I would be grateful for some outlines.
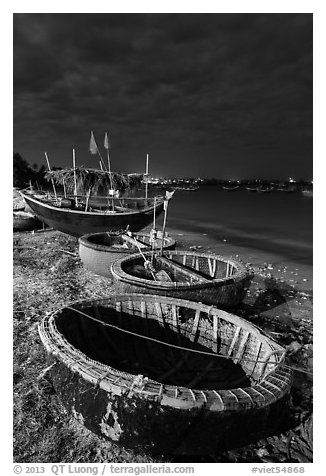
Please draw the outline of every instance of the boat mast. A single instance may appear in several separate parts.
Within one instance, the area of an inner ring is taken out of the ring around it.
[[[113,187],[111,171],[111,167],[109,153],[109,143],[108,134],[109,133],[105,132],[104,143],[104,147],[107,151],[107,152],[108,170],[110,182],[110,187],[113,194]]]
[[[148,170],[149,158],[149,154],[147,154],[146,159],[146,164],[145,175],[146,179],[144,180],[146,180],[145,185],[145,197],[147,200],[148,196]]]
[[[76,170],[75,150],[74,147],[72,151],[73,160],[73,164],[74,180],[74,193],[75,201],[76,205],[78,205],[77,190]]]
[[[51,180],[52,184],[55,197],[56,201],[57,201],[57,195],[55,186],[54,181],[52,176],[51,175]],[[48,157],[46,152],[43,153],[45,153],[45,157],[46,159],[49,172],[51,172],[51,169]]]

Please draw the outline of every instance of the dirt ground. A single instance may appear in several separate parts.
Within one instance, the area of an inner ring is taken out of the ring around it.
[[[27,463],[74,462],[78,463],[129,462],[247,462],[312,462],[312,375],[313,357],[312,314],[313,298],[311,269],[282,261],[278,257],[232,246],[226,242],[214,243],[206,236],[187,233],[174,229],[167,231],[178,241],[178,249],[191,249],[206,250],[241,260],[254,271],[254,278],[244,301],[234,312],[258,326],[288,349],[288,364],[295,368],[288,415],[280,434],[270,436],[253,444],[227,452],[185,459],[163,455],[155,459],[146,454],[136,454],[99,438],[83,427],[68,414],[58,399],[46,371],[45,352],[38,335],[37,328],[39,322],[46,313],[77,300],[104,296],[111,292],[112,281],[95,275],[83,267],[78,255],[78,244],[77,239],[53,230],[15,233],[13,238],[14,306],[13,332],[14,344],[13,352],[14,370],[14,462]]]

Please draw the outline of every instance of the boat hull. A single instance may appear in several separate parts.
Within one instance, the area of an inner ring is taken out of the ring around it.
[[[108,213],[77,211],[79,210],[60,208],[47,204],[26,194],[22,194],[25,200],[32,210],[41,220],[51,227],[64,233],[77,237],[90,233],[94,233],[125,230],[128,226],[131,231],[138,232],[153,222],[154,207],[152,206],[142,210],[119,213],[112,212]],[[155,213],[156,217],[163,212],[163,200],[156,205]]]
[[[181,409],[164,406],[157,400],[149,400],[137,395],[128,396],[128,390],[119,395],[85,380],[55,357],[49,357],[47,363],[50,365],[55,364],[50,373],[56,392],[65,407],[79,423],[100,437],[115,443],[124,448],[140,453],[182,455],[212,455],[216,452],[228,450],[246,445],[275,434],[281,430],[281,423],[286,414],[289,395],[285,393],[281,398],[267,407],[240,411],[213,412],[206,408]]]

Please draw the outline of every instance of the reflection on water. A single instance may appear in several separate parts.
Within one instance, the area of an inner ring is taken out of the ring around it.
[[[196,192],[177,192],[170,203],[168,213],[168,222],[170,226],[206,233],[217,239],[227,237],[235,244],[275,252],[312,265],[313,211],[312,200],[308,200],[299,193],[290,193],[274,192],[266,194],[253,193],[243,190],[230,193],[221,190],[216,187],[202,187]]]

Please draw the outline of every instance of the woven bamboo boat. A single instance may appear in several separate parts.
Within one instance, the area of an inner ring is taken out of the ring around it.
[[[213,454],[214,450],[242,445],[277,431],[290,387],[292,374],[284,362],[285,350],[256,327],[236,316],[211,306],[161,296],[134,294],[116,295],[104,299],[78,302],[46,316],[39,325],[39,334],[48,354],[50,375],[57,393],[66,407],[79,422],[95,433],[128,448],[155,453],[192,454]]]
[[[111,270],[111,266],[116,260],[130,255],[139,251],[140,248],[145,251],[151,249],[150,233],[139,233],[135,235],[135,239],[125,234],[116,235],[111,233],[97,233],[85,235],[79,238],[79,255],[85,267],[96,274],[107,277],[112,277]],[[163,241],[163,250],[175,249],[176,243],[174,239],[165,235]],[[162,241],[162,233],[158,231],[155,250],[161,249]]]
[[[14,211],[13,214],[13,230],[14,232],[25,231],[30,231],[30,230],[42,228],[43,224],[39,219],[32,214],[28,212],[20,211]]]
[[[111,267],[112,274],[116,289],[120,292],[137,292],[153,294],[159,294],[184,299],[188,299],[207,304],[217,305],[228,308],[239,304],[244,297],[251,281],[252,277],[245,265],[236,260],[218,255],[188,251],[168,251],[161,256],[156,255],[153,262],[155,270],[159,272],[157,276],[149,272],[144,266],[144,260],[142,254],[136,254],[122,258],[114,262]],[[151,260],[151,253],[147,252],[143,254],[147,260]],[[161,280],[160,275],[162,271],[169,279]]]
[[[37,194],[21,192],[26,202],[37,216],[44,222],[55,229],[70,235],[78,237],[86,234],[113,231],[120,231],[124,230],[129,226],[130,230],[136,232],[141,230],[153,222],[154,213],[157,217],[162,213],[164,204],[165,197],[162,196],[153,198],[118,198],[92,197],[87,203],[87,199],[84,195],[80,197],[77,207],[74,198],[55,197],[44,194]]]

